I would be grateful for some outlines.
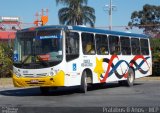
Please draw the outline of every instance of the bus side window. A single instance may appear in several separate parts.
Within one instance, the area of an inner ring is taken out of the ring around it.
[[[149,47],[148,40],[146,39],[140,39],[141,49],[142,56],[143,55],[149,55]]]
[[[140,46],[139,39],[137,38],[132,38],[131,40],[132,54],[135,55],[140,55]]]
[[[95,53],[95,46],[94,35],[90,33],[82,33],[82,41],[83,53],[87,55],[94,55]]]
[[[120,37],[121,43],[121,47],[122,55],[131,55],[131,51],[130,40],[128,37]]]
[[[109,36],[109,43],[110,53],[111,55],[116,54],[117,55],[121,54],[120,45],[119,37],[117,36]]]
[[[109,54],[108,45],[108,39],[106,35],[101,35],[97,34],[95,35],[96,39],[96,46],[97,54],[100,55],[108,55]]]
[[[75,32],[67,32],[66,35],[66,61],[70,61],[75,59],[79,57],[79,34]]]

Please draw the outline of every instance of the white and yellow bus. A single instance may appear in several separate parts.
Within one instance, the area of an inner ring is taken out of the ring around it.
[[[90,84],[101,83],[105,83],[117,81],[121,84],[124,83],[129,86],[133,85],[136,78],[148,76],[152,74],[152,60],[149,37],[141,34],[137,34],[96,29],[78,26],[42,26],[44,27],[39,27],[24,29],[17,32],[15,42],[14,51],[13,78],[13,82],[15,87],[23,87],[40,86],[42,93],[47,93],[50,88],[58,87],[71,86],[80,86],[80,90],[85,93],[87,90],[87,85]]]

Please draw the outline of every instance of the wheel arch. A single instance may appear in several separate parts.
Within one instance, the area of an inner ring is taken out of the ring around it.
[[[86,72],[86,77],[90,77],[91,79],[91,83],[93,83],[93,73],[90,68],[85,68],[82,73],[81,80],[84,72],[85,74]]]

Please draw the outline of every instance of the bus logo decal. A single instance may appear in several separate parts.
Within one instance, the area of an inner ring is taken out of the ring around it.
[[[15,62],[18,61],[18,54],[14,54],[14,60]]]
[[[119,67],[121,63],[125,63],[127,66],[129,70],[129,67],[133,67],[134,64],[135,69],[134,67],[135,71],[139,71],[140,73],[145,74],[149,71],[150,67],[147,61],[150,57],[148,57],[144,58],[142,55],[138,55],[133,58],[129,63],[127,61],[123,60],[119,60],[118,56],[116,55],[112,55],[110,59],[106,58],[100,59],[100,61],[97,57],[96,60],[96,66],[94,70],[95,73],[97,73],[99,81],[102,82],[106,82],[107,78],[111,76],[114,72],[116,76],[116,77],[120,79],[124,77],[127,78],[128,72],[128,70],[125,70],[121,76],[117,71],[118,66]],[[103,62],[108,63],[107,71],[106,71],[104,75],[101,74],[105,71],[104,70],[102,66]],[[148,67],[148,70],[144,70],[141,68],[144,63],[146,63]],[[115,64],[113,64],[113,62],[116,57],[118,60],[119,61]],[[136,61],[140,59],[142,59],[142,60],[138,65]]]
[[[77,70],[77,66],[74,62],[73,67],[73,71],[76,71]]]

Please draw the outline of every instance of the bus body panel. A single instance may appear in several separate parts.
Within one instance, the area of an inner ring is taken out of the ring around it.
[[[76,59],[72,61],[68,62],[64,64],[65,66],[66,71],[65,78],[65,86],[71,86],[80,85],[81,73],[82,75],[81,71],[81,67],[80,62],[81,62],[79,58],[77,59]]]
[[[96,33],[99,34],[107,35],[107,37],[110,35],[115,35],[119,37],[124,35],[130,37],[131,39],[131,36],[143,37],[143,35],[138,35],[126,33],[113,32],[101,30],[95,30],[88,28],[84,28],[73,26],[70,30],[66,29],[65,31],[66,27],[62,30],[63,32],[63,58],[62,62],[55,66],[50,67],[46,68],[36,69],[24,69],[13,67],[13,82],[15,87],[25,87],[34,86],[51,87],[55,87],[60,86],[58,87],[67,86],[74,86],[81,85],[81,80],[83,72],[88,68],[91,72],[92,79],[92,83],[102,83],[107,82],[105,83],[123,80],[127,80],[128,72],[129,68],[133,68],[133,69],[135,73],[135,78],[140,78],[146,76],[148,76],[152,74],[152,60],[150,46],[149,44],[149,55],[114,55],[109,54],[107,55],[84,55],[82,48],[82,39],[81,34],[85,32],[86,33],[91,33],[95,35]],[[77,32],[79,35],[79,46],[80,44],[79,53],[79,57],[70,61],[66,61],[66,55],[65,51],[66,47],[65,48],[66,40],[65,33],[69,31],[72,32]],[[48,27],[41,28],[44,30]],[[52,25],[51,27],[48,28],[52,28]],[[22,76],[17,76],[20,75]]]
[[[48,68],[38,69],[22,69],[14,67],[13,68],[13,82],[15,87],[21,87],[38,86],[48,86],[52,87],[57,86],[65,86],[65,73],[64,66],[62,64],[64,63],[62,63],[57,66]],[[21,76],[16,76],[19,75]]]

